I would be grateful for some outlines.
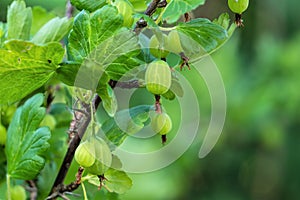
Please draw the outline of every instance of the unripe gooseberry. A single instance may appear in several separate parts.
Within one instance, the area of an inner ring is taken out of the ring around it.
[[[158,114],[152,119],[151,124],[151,126],[154,132],[157,133],[162,134],[160,135],[165,135],[171,131],[172,127],[172,123],[171,119],[168,114],[164,113],[160,113],[162,114]]]
[[[98,137],[94,136],[93,135],[90,139],[91,142],[94,143],[95,151],[95,161],[93,165],[85,169],[90,173],[96,175],[101,175],[105,173],[109,168],[111,166],[112,160],[112,155],[109,147],[104,140]]]
[[[145,81],[147,90],[152,93],[156,95],[160,95],[166,93],[169,89],[171,85],[172,78],[170,69],[168,65],[165,61],[159,60],[158,60],[151,62],[148,66],[145,75]]]
[[[49,114],[46,114],[44,118],[40,124],[40,126],[45,126],[49,127],[50,130],[54,130],[56,126],[56,119],[54,118],[55,117]]]
[[[160,59],[161,58],[166,58],[169,53],[169,51],[165,48],[167,45],[168,39],[167,35],[163,34],[162,35],[162,41],[160,42],[156,36],[157,35],[153,35],[150,40],[149,44],[150,52],[153,56]]]
[[[0,145],[5,145],[6,142],[7,132],[6,128],[0,123]]]
[[[238,14],[241,14],[247,9],[249,4],[249,0],[228,0],[228,5],[231,11]]]
[[[182,52],[183,52],[183,50],[180,39],[179,34],[177,30],[173,30],[168,34],[167,49],[171,52],[176,53],[178,54]]]
[[[95,147],[94,143],[88,140],[82,142],[77,148],[74,156],[77,163],[81,166],[86,168],[92,166],[95,162]]]
[[[26,200],[26,192],[24,188],[25,187],[23,187],[19,185],[15,185],[17,186],[10,187],[10,198],[7,199],[16,200]]]
[[[11,105],[7,107],[2,110],[4,113],[3,112],[2,120],[3,124],[8,125],[10,124],[13,118],[15,112],[17,108],[15,105]]]
[[[117,6],[118,11],[123,17],[123,25],[127,27],[131,27],[133,23],[133,19],[132,15],[134,11],[133,12],[133,7],[131,3],[127,0],[117,0],[115,3],[116,8]]]

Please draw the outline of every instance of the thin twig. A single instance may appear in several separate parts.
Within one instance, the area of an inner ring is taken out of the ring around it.
[[[25,181],[28,183],[29,187],[28,189],[30,194],[30,200],[36,200],[37,198],[38,190],[36,186],[36,182],[35,184],[34,180],[27,180],[29,181]]]
[[[151,16],[156,10],[157,9],[160,2],[160,0],[153,0],[149,5],[147,8],[147,10],[143,13],[146,15]],[[135,25],[134,32],[137,34],[139,34],[143,28],[145,28],[147,26],[147,22],[142,18],[136,22],[136,27]]]
[[[124,89],[126,89],[139,88],[140,86],[140,84],[138,80],[130,80],[132,81],[122,82],[118,82],[116,85],[116,87]]]

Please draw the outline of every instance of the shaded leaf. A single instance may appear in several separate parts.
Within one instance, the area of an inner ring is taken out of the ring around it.
[[[36,95],[27,100],[24,105],[18,108],[8,129],[6,147],[5,151],[7,158],[7,169],[9,176],[19,179],[26,180],[34,179],[37,175],[43,168],[45,163],[45,159],[43,157],[44,152],[50,147],[47,141],[50,137],[50,131],[48,127],[44,127],[38,128],[40,123],[43,119],[45,115],[45,108],[40,107],[43,103],[45,97],[41,94],[36,94]]]
[[[0,49],[0,81],[0,94],[1,98],[0,100],[0,104],[6,103],[10,103],[21,99],[46,83],[50,78],[54,76],[56,68],[61,61],[64,54],[64,50],[60,43],[50,43],[44,46],[38,46],[32,43],[23,41],[12,40],[4,46],[8,49],[6,50]]]
[[[43,26],[34,36],[31,41],[37,44],[45,44],[45,43],[57,41],[58,42],[69,32],[72,26],[72,20],[71,20],[66,17],[62,18],[57,17],[52,19]]]
[[[55,14],[51,12],[47,12],[47,10],[39,6],[36,6],[32,8],[32,20],[31,35],[33,35],[45,24],[50,20],[55,17]]]
[[[125,109],[117,112],[114,118],[111,118],[104,122],[101,127],[107,139],[115,145],[118,146],[125,140],[129,133],[130,134],[134,134],[141,130],[148,122],[149,120],[149,112],[155,108],[151,105],[141,105],[129,109]]]
[[[30,7],[26,8],[26,3],[22,0],[17,0],[12,2],[12,3],[9,7],[7,17],[7,22],[8,28],[7,39],[19,39],[28,40],[30,37],[30,32],[32,21],[32,12]]]
[[[202,18],[198,18],[187,23],[180,23],[176,28],[179,32],[180,39],[184,52],[187,56],[191,58],[191,63],[193,60],[208,54],[212,52],[227,41],[228,37],[229,37],[226,29],[219,25],[215,23],[213,23],[207,19]]]

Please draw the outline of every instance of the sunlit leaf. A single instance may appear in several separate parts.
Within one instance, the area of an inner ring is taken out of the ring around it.
[[[64,54],[64,50],[60,43],[50,43],[44,46],[38,46],[32,43],[23,41],[12,40],[4,46],[8,49],[7,50],[1,49],[0,52],[0,94],[1,98],[0,100],[0,104],[5,103],[10,103],[21,99],[46,83],[49,79],[55,75],[55,71],[58,65],[62,60]]]
[[[20,0],[15,0],[17,1],[13,1],[8,10],[7,19],[8,30],[7,37],[9,39],[21,39],[28,40],[30,37],[30,32],[32,21],[32,12],[30,7],[26,8],[26,5],[24,1]]]

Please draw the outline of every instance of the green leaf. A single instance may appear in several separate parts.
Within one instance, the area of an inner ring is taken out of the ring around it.
[[[51,20],[42,27],[34,36],[31,41],[37,44],[45,44],[49,42],[60,41],[70,30],[72,26],[72,20],[70,20],[66,17],[62,18],[57,17]]]
[[[122,81],[126,80],[131,79],[136,76],[134,69],[144,64],[144,62],[136,58],[137,55],[140,54],[140,49],[137,49],[139,50],[129,52],[124,55],[122,55],[113,60],[111,64],[109,64],[107,68],[105,70],[112,80],[117,80],[122,79]]]
[[[113,193],[112,192],[119,194],[123,194],[127,191],[132,187],[132,181],[129,177],[124,171],[120,171],[115,169],[110,168],[104,175],[106,179],[104,182],[104,188],[106,188],[109,192]],[[88,179],[89,184],[90,183],[94,185],[99,186],[99,178],[96,176],[94,176]]]
[[[45,24],[50,20],[55,17],[55,14],[50,12],[47,12],[47,10],[41,7],[37,6],[36,6],[32,8],[32,20],[31,35],[33,35]]]
[[[132,181],[127,174],[123,171],[121,171],[110,168],[105,174],[105,178],[107,178],[107,181],[105,181],[105,188],[110,192],[114,192],[119,194],[123,194],[132,187]]]
[[[193,59],[197,59],[212,52],[227,41],[228,37],[229,37],[226,29],[219,25],[215,23],[213,23],[207,19],[202,18],[198,18],[187,23],[180,23],[176,28],[179,32],[180,41],[186,55],[190,57],[190,61],[193,62]]]
[[[109,116],[112,117],[114,116],[117,110],[117,100],[113,90],[107,83],[105,88],[106,89],[99,92],[98,93],[102,100],[103,107]]]
[[[114,145],[118,146],[125,140],[129,133],[130,134],[134,134],[141,130],[148,122],[149,120],[149,112],[155,108],[151,105],[141,105],[129,109],[125,109],[117,112],[114,118],[111,118],[104,122],[101,128],[109,141],[113,143]]]
[[[7,31],[7,24],[0,22],[0,49],[4,44],[4,40],[5,42]]]
[[[20,0],[15,0],[9,7],[7,17],[8,31],[7,35],[7,39],[19,39],[28,40],[30,37],[30,32],[32,21],[32,13],[31,8],[26,8],[26,5],[24,1]]]
[[[81,63],[75,62],[66,62],[61,64],[60,63],[59,69],[58,67],[56,71],[57,75],[56,78],[57,78],[67,85],[72,86],[73,86],[77,77],[78,76],[76,76],[81,65]],[[82,77],[85,75],[81,74],[81,76],[83,80],[87,80],[90,74],[86,74],[86,77]]]
[[[162,14],[163,19],[167,21],[167,23],[173,23],[177,21],[184,13],[189,12],[195,9],[199,6],[204,4],[205,2],[205,0],[172,0],[167,6],[164,11],[163,16]]]
[[[29,180],[34,179],[43,168],[46,160],[42,156],[49,147],[47,141],[50,137],[50,131],[48,127],[44,127],[38,128],[40,123],[45,115],[45,108],[40,107],[43,103],[45,97],[41,94],[36,94],[36,95],[27,100],[24,105],[18,108],[8,129],[6,147],[5,151],[7,158],[7,169],[9,176],[19,179],[25,180]]]
[[[237,27],[235,23],[232,23],[230,26],[230,17],[228,13],[222,13],[218,18],[213,20],[213,23],[217,24],[221,26],[226,30],[227,30],[228,38],[230,38],[236,28]]]
[[[71,4],[77,8],[79,10],[86,10],[92,12],[104,6],[105,4],[106,6],[106,0],[71,0]]]
[[[58,65],[62,60],[64,54],[64,50],[60,43],[50,43],[44,46],[38,46],[32,43],[28,42],[15,40],[12,40],[5,45],[7,50],[0,49],[0,94],[1,98],[0,100],[0,104],[4,104],[13,102],[21,99],[45,84],[49,79],[55,75],[55,71]]]
[[[133,6],[135,11],[138,12],[144,12],[147,8],[147,3],[149,3],[145,0],[129,0],[130,2]]]
[[[140,65],[140,61],[133,57],[140,54],[140,49],[137,36],[132,32],[127,29],[122,29],[123,19],[121,15],[119,15],[116,8],[112,6],[105,6],[91,15],[85,11],[82,11],[76,16],[73,28],[70,33],[68,48],[68,56],[71,61],[78,63],[82,63],[81,66],[75,65],[73,69],[71,65],[67,66],[63,66],[58,71],[58,73],[63,73],[63,75],[58,75],[63,82],[70,82],[69,80],[73,80],[77,83],[72,84],[76,86],[94,90],[98,84],[100,77],[105,74],[109,74],[113,80],[117,80],[130,70]],[[62,80],[63,79],[70,79],[68,80]],[[68,67],[65,70],[64,67]]]
[[[74,61],[83,61],[95,47],[113,35],[117,31],[121,28],[123,23],[123,19],[121,15],[119,15],[117,9],[112,6],[106,6],[98,10],[90,17],[90,14],[86,11],[82,11],[75,17],[74,22],[73,28],[70,33],[69,37],[68,52],[69,58]]]

